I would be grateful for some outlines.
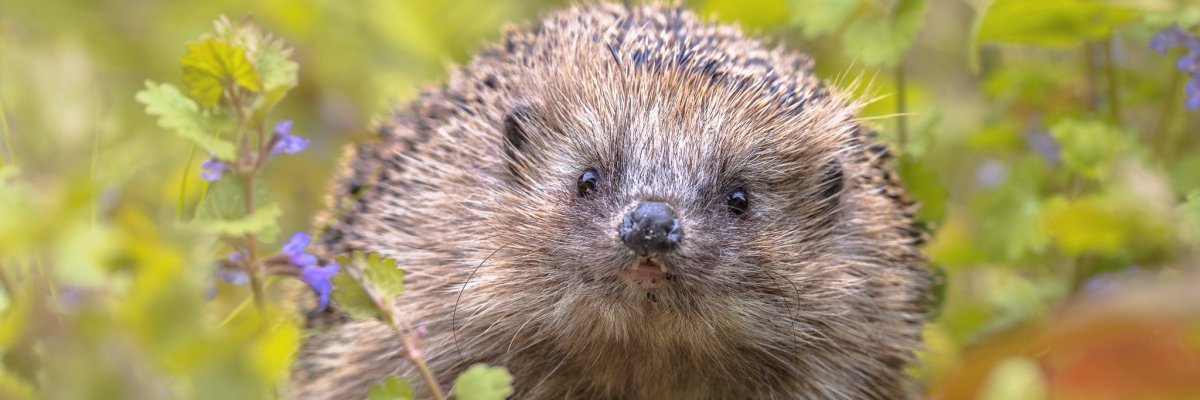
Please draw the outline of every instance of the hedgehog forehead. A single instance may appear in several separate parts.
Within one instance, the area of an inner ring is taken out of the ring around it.
[[[632,171],[667,178],[680,174],[704,177],[736,170],[738,165],[759,160],[814,161],[840,149],[855,125],[852,108],[831,101],[814,100],[808,112],[798,112],[763,96],[753,88],[722,86],[692,72],[672,70],[622,70],[620,78],[612,76],[613,70],[595,69],[587,71],[572,68],[550,76],[536,96],[543,105],[550,130],[570,139],[567,147],[572,151],[591,155],[594,161],[625,164]]]

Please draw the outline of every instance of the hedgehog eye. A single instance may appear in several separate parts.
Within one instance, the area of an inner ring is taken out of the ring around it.
[[[582,174],[578,179],[577,186],[577,191],[580,197],[584,197],[593,194],[598,189],[600,176],[595,170],[589,169]]]
[[[733,214],[740,216],[748,212],[749,204],[748,196],[745,190],[741,189],[734,189],[726,195],[726,205]]]

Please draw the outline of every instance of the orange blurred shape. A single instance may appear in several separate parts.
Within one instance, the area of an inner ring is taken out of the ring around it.
[[[1200,284],[1193,279],[1166,285],[1141,285],[1122,294],[1101,298],[1082,298],[1045,317],[965,350],[960,368],[933,379],[930,399],[979,399],[997,364],[1013,357],[1023,357],[1036,361],[1046,388],[1045,398],[1073,400],[1078,399],[1200,399]]]

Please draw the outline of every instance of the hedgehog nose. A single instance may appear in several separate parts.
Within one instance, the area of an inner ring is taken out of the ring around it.
[[[682,227],[674,211],[669,205],[659,202],[641,202],[630,212],[626,215],[618,228],[618,234],[626,246],[640,254],[657,253],[663,253],[671,250],[683,239]]]

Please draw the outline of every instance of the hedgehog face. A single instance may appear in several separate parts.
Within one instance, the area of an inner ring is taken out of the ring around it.
[[[827,112],[809,114],[763,99],[760,91],[721,86],[698,74],[665,73],[654,76],[625,76],[637,85],[605,84],[622,81],[603,72],[654,75],[648,71],[601,70],[582,80],[572,73],[529,92],[528,101],[512,108],[503,120],[502,151],[511,186],[529,218],[515,225],[541,224],[543,229],[557,227],[562,230],[512,240],[531,254],[554,253],[521,264],[578,289],[580,297],[647,312],[694,311],[697,304],[718,308],[755,299],[797,307],[795,276],[830,274],[838,270],[837,224],[844,187],[843,159],[854,125],[847,107],[826,100]],[[585,100],[563,93],[595,93]]]

